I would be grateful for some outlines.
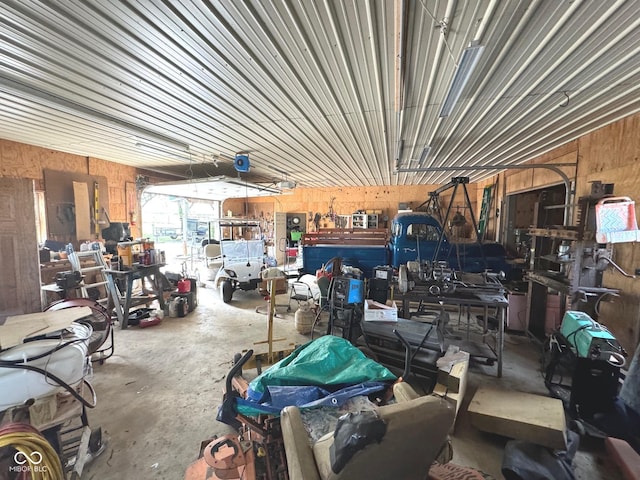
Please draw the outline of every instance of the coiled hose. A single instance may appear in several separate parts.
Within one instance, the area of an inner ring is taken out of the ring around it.
[[[22,472],[22,478],[30,478],[23,472],[29,472],[31,480],[64,480],[64,473],[59,456],[51,445],[36,428],[26,423],[10,423],[0,428],[0,448],[9,447],[17,451],[14,457],[16,463],[15,468]]]

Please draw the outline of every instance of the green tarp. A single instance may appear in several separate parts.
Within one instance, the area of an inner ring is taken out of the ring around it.
[[[249,384],[248,398],[259,402],[263,400],[268,386],[306,386],[310,385],[321,386],[326,389],[333,390],[346,386],[369,382],[391,382],[396,380],[396,376],[385,367],[367,357],[358,349],[346,340],[332,335],[326,335],[304,345],[298,348],[288,356],[272,366]]]

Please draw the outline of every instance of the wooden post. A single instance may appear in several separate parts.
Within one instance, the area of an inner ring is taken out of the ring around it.
[[[274,314],[276,306],[275,289],[276,289],[275,284],[276,279],[272,278],[268,280],[269,304],[268,327],[268,357],[269,363],[273,363],[273,324]]]

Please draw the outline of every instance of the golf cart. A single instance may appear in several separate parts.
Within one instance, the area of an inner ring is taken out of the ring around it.
[[[260,273],[265,269],[265,247],[259,222],[242,219],[234,219],[228,218],[218,220],[221,256],[222,264],[217,273],[214,280],[215,287],[219,289],[222,300],[226,303],[230,303],[235,289],[240,289],[245,291],[257,289],[261,279]]]

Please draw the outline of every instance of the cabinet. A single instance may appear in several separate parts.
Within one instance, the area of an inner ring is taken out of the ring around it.
[[[378,228],[378,214],[367,214],[363,213],[361,214],[352,214],[352,228]]]

